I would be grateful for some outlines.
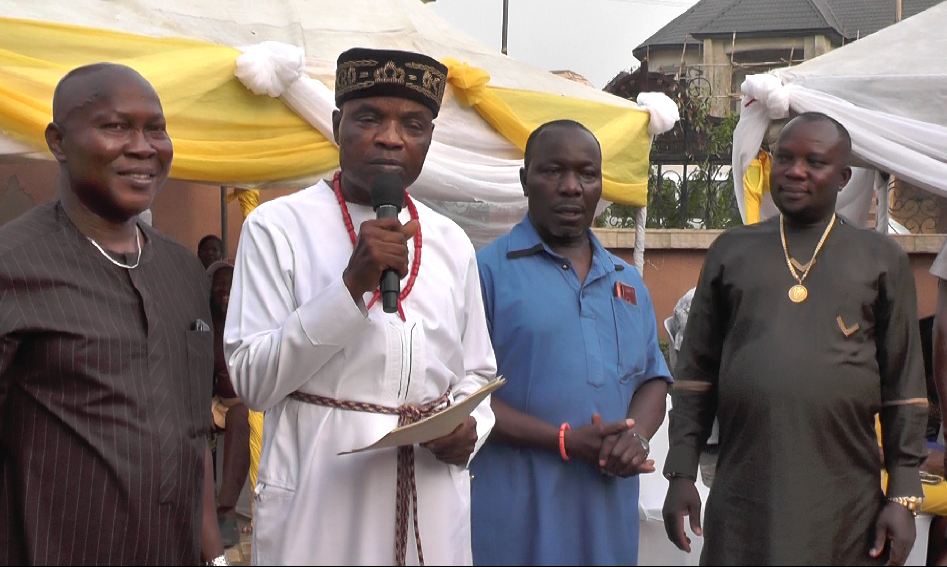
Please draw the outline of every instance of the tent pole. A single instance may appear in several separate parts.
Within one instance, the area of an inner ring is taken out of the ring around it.
[[[501,51],[505,56],[508,52],[508,20],[509,0],[503,0],[502,27],[502,40]]]
[[[889,194],[891,178],[887,172],[877,172],[878,177],[876,182],[878,188],[876,214],[876,231],[884,234],[888,233],[889,225]]]
[[[220,207],[221,229],[222,252],[225,259],[229,259],[228,242],[228,216],[226,194],[227,187],[222,185],[220,187]]]

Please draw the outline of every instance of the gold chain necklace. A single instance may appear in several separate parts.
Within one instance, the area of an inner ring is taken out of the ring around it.
[[[814,265],[816,258],[832,230],[835,224],[836,218],[834,212],[816,247],[810,260],[801,276],[798,273],[791,260],[788,249],[784,226],[784,218],[782,214],[780,216],[780,232],[781,242],[787,266],[792,276],[798,283],[792,286],[788,292],[789,299],[794,303],[800,303],[806,300],[808,296],[808,291],[803,282]]]

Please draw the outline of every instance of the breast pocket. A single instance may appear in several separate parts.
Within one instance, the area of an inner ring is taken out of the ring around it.
[[[613,298],[612,302],[615,315],[615,335],[617,344],[618,362],[618,376],[620,383],[625,384],[637,380],[646,369],[648,336],[646,336],[642,312],[640,307],[622,299]]]
[[[863,305],[852,304],[841,306],[833,312],[827,314],[825,323],[828,327],[828,340],[825,344],[830,345],[832,353],[839,362],[858,365],[870,363],[876,354],[873,344],[875,336],[875,325],[873,313]],[[867,344],[871,348],[865,348]]]

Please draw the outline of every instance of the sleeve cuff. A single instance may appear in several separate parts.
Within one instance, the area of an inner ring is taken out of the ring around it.
[[[905,496],[923,496],[923,492],[920,480],[919,469],[912,467],[898,467],[888,471],[889,475],[886,496],[890,497]]]
[[[663,470],[663,474],[667,477],[676,475],[688,477],[696,479],[697,477],[699,458],[699,453],[692,449],[684,447],[675,447],[671,446]]]
[[[476,419],[476,429],[478,438],[473,451],[468,459],[467,466],[469,468],[471,462],[486,442],[495,424],[495,416],[492,410],[491,401],[492,396],[487,396],[474,410],[471,414]]]
[[[368,324],[367,312],[364,307],[352,299],[350,292],[340,277],[337,281],[307,303],[298,308],[296,312],[301,329],[313,345],[344,345]]]
[[[657,373],[646,377],[642,377],[637,384],[638,389],[639,388],[648,382],[652,380],[661,380],[668,384],[670,388],[676,381],[668,374]]]

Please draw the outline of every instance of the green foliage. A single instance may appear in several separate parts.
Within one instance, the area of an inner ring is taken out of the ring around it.
[[[649,182],[647,228],[666,228],[723,229],[739,225],[741,221],[732,188],[732,176],[723,177],[724,166],[707,164],[701,166],[688,166],[687,171],[688,179],[686,187],[678,174],[669,175],[667,169],[660,179],[657,174],[657,167],[653,167]],[[596,227],[631,228],[635,227],[636,208],[628,205],[611,204],[596,221]]]
[[[666,362],[670,367],[670,359],[669,352],[670,346],[667,341],[659,341],[659,346],[661,351],[664,356]]]
[[[682,119],[681,127],[686,133],[683,160],[687,165],[668,167],[652,166],[649,183],[647,228],[677,228],[722,229],[740,225],[741,221],[733,190],[732,178],[721,156],[730,156],[733,132],[739,117],[732,113],[720,119],[709,115],[709,98],[686,97],[681,101]],[[613,204],[596,221],[596,227],[633,228],[635,224],[635,207]]]

